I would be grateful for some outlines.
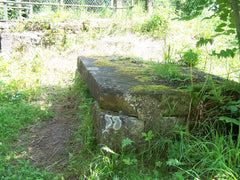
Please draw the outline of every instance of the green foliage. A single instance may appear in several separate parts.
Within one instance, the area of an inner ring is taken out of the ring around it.
[[[236,25],[235,23],[233,14],[231,1],[224,1],[218,0],[220,1],[210,1],[209,4],[212,8],[210,9],[214,11],[214,15],[212,16],[217,16],[223,21],[219,24],[218,25],[215,30],[218,34],[216,35],[229,35],[233,33],[236,33]]]
[[[21,130],[25,125],[25,124],[29,124],[36,123],[39,118],[45,119],[47,116],[46,112],[40,110],[40,107],[36,108],[26,104],[23,101],[20,94],[15,94],[17,95],[12,95],[8,101],[8,102],[3,103],[5,102],[0,103],[0,108],[1,106],[0,113],[1,117],[0,118],[0,128],[1,126],[0,135],[0,141],[4,143],[11,141],[9,140],[14,140],[19,134]]]
[[[202,37],[197,41],[196,46],[196,47],[200,47],[208,44],[209,42],[212,46],[213,42],[213,39],[211,38],[204,38]]]
[[[185,81],[191,78],[189,77],[188,77],[182,73],[181,72],[181,67],[179,65],[171,63],[158,63],[153,66],[152,67],[154,74],[159,77],[167,80],[171,83],[178,81]]]
[[[76,81],[75,83],[74,90],[78,92],[80,94],[78,94],[81,99],[81,103],[79,106],[79,119],[81,119],[81,125],[80,123],[78,129],[73,135],[74,139],[75,139],[84,143],[84,148],[83,150],[87,151],[94,148],[95,142],[95,135],[93,130],[93,126],[91,112],[91,107],[93,102],[93,98],[92,98],[87,86],[84,82],[80,76],[78,76],[77,78],[76,76]]]
[[[56,177],[53,173],[45,172],[47,171],[42,171],[39,169],[32,167],[28,161],[21,159],[17,159],[9,156],[8,158],[4,159],[0,159],[0,178],[3,179],[9,180],[14,179],[25,180],[23,179],[33,180],[40,179],[49,180],[53,179],[57,180],[62,178],[57,176]]]
[[[154,136],[152,132],[152,130],[151,130],[149,131],[148,132],[148,133],[143,132],[142,135],[144,138],[145,136],[145,141],[150,142],[151,140]]]
[[[23,27],[22,31],[42,31],[49,30],[50,28],[50,24],[49,20],[43,19],[34,19],[32,20],[30,22],[30,20],[23,23],[24,26]],[[19,25],[21,24],[19,21]],[[21,31],[20,28],[19,30]]]
[[[225,57],[223,58],[232,57],[232,59],[235,55],[235,53],[237,49],[235,48],[231,49],[222,50],[218,53],[216,53],[215,49],[212,53],[213,56],[217,56],[218,58]]]
[[[49,70],[46,65],[43,51],[34,49],[29,55],[26,51],[16,52],[12,52],[11,55],[5,56],[3,52],[0,57],[0,107],[0,179],[61,179],[60,175],[41,170],[32,166],[27,159],[27,155],[26,149],[23,149],[19,140],[22,134],[28,133],[31,129],[31,125],[39,123],[39,121],[51,118],[52,116],[45,105],[41,104],[41,106],[36,103],[38,101],[42,98],[43,88],[39,86],[42,74]]]
[[[161,15],[156,12],[154,13],[153,13],[150,17],[146,22],[146,23],[142,25],[142,31],[145,32],[149,32],[160,31],[161,28],[166,28],[167,24],[167,20],[162,17]]]
[[[184,65],[186,65],[190,67],[195,67],[198,63],[199,61],[198,54],[191,49],[183,53],[183,57],[182,55]]]
[[[49,47],[54,45],[56,44],[58,39],[57,40],[58,34],[58,32],[56,28],[53,29],[45,31],[45,33],[43,39],[43,44],[45,47]]]
[[[167,31],[169,22],[169,18],[171,17],[171,13],[170,10],[161,8],[153,12],[149,18],[145,20],[145,24],[144,22],[141,27],[141,31],[144,33],[148,33],[156,37],[164,37]]]
[[[127,138],[123,140],[122,145],[122,149],[124,149],[124,147],[132,144],[133,142],[131,139]]]
[[[231,118],[224,116],[220,116],[219,119],[221,121],[225,121],[226,123],[230,123],[234,124],[238,126],[240,126],[240,117],[236,119]]]
[[[220,53],[216,53],[216,51],[213,51],[212,55],[216,55],[219,57],[217,58],[224,57],[230,57],[228,56],[234,57],[237,45],[239,48],[240,46],[240,37],[236,32],[236,26],[234,14],[233,9],[232,1],[228,1],[218,0],[214,1],[210,0],[188,0],[184,2],[179,1],[175,1],[177,7],[177,11],[178,11],[182,19],[191,19],[197,16],[202,14],[202,11],[206,8],[214,14],[209,15],[203,19],[211,19],[217,17],[220,19],[220,20],[215,29],[215,35],[212,37],[214,38],[221,35],[228,36],[232,34],[236,34],[237,35],[234,41],[238,41],[232,49],[223,50],[222,49]],[[203,39],[200,39],[200,41],[197,45],[197,46],[201,44],[206,42],[207,41],[203,42]],[[211,40],[207,42],[211,42],[213,40]],[[240,7],[238,3],[238,8]]]
[[[177,15],[179,15],[181,19],[185,20],[189,20],[195,17],[196,17],[201,14],[201,12],[208,3],[207,4],[207,0],[188,0],[184,1],[178,0],[175,0],[171,1],[172,5],[175,6],[175,10]]]
[[[20,135],[22,131],[26,129],[30,125],[36,123],[41,119],[49,118],[49,113],[40,109],[40,107],[36,107],[32,105],[27,104],[26,100],[28,92],[21,91],[14,93],[15,87],[0,82],[0,178],[3,179],[50,179],[55,177],[51,174],[40,170],[31,166],[28,161],[24,159],[24,152],[17,152],[20,150],[16,147],[14,151],[11,147],[15,146],[14,140]]]
[[[98,160],[100,155],[95,153],[96,149],[95,136],[93,126],[93,121],[91,113],[91,109],[93,101],[93,99],[85,83],[79,74],[76,74],[74,85],[72,89],[73,94],[79,99],[79,116],[78,118],[80,121],[78,126],[72,134],[69,149],[69,160],[67,164],[67,169],[65,175],[69,180],[76,177],[83,177],[90,175],[85,172],[90,168],[91,170],[95,168],[95,163],[90,161]],[[107,148],[103,148],[108,152],[112,151]],[[89,179],[94,178],[94,174],[92,177],[89,177]],[[104,163],[107,163],[107,159],[105,159]]]
[[[186,136],[180,134],[184,131],[178,131],[180,140],[173,140],[172,143],[174,144],[168,147],[168,151],[171,152],[170,157],[166,163],[166,164],[174,169],[173,177],[181,175],[185,178],[196,178],[200,179],[217,177],[219,178],[234,179],[238,179],[239,175],[239,170],[237,170],[238,165],[235,159],[240,157],[236,153],[237,147],[231,138],[218,134],[213,128],[213,126],[210,126],[211,129],[209,133],[202,137],[196,136]],[[229,135],[232,136],[232,134]]]
[[[227,123],[231,123],[231,124],[236,126],[239,127],[239,138],[240,136],[240,101],[238,100],[234,100],[230,98],[226,101],[225,100],[225,104],[220,107],[220,111],[221,110],[225,113],[221,113],[225,115],[226,116],[220,116],[218,119],[221,121],[223,121]]]

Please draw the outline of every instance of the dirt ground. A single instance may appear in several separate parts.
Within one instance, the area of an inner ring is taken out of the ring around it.
[[[32,165],[41,169],[42,170],[47,170],[60,173],[64,171],[65,164],[68,160],[68,152],[67,154],[68,147],[68,143],[70,140],[72,132],[77,124],[78,107],[75,99],[67,96],[63,95],[63,97],[54,97],[56,98],[50,109],[54,116],[54,117],[50,119],[44,120],[30,127],[30,133],[23,134],[22,137],[21,146],[27,148],[27,157],[30,161]],[[56,95],[51,89],[48,93],[52,93]]]

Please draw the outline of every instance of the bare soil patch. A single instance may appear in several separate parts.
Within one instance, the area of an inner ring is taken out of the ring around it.
[[[31,133],[27,134],[28,138],[20,144],[27,149],[27,158],[29,158],[32,165],[39,168],[43,170],[49,170],[53,172],[60,172],[58,173],[64,172],[65,164],[68,160],[68,155],[67,151],[68,149],[67,145],[70,140],[72,131],[74,130],[75,125],[73,125],[77,123],[77,106],[75,100],[72,98],[67,97],[61,98],[63,97],[55,97],[57,98],[52,105],[51,110],[55,116],[48,120],[44,120],[35,125],[31,126]]]

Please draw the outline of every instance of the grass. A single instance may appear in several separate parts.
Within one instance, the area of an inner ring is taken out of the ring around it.
[[[72,73],[69,73],[69,68],[64,67],[66,74],[63,81],[63,78],[62,74],[54,72],[51,68],[53,64],[57,64],[61,67],[61,63],[58,62],[58,58],[54,63],[53,57],[57,55],[43,48],[37,48],[30,52],[21,51],[15,52],[8,56],[2,53],[0,59],[0,65],[1,69],[0,74],[0,134],[0,179],[61,179],[61,175],[41,170],[32,166],[29,159],[27,157],[27,149],[21,145],[21,134],[31,133],[31,127],[42,121],[52,118],[53,114],[49,109],[52,101],[49,95],[46,94],[49,88],[56,86],[65,87],[67,83],[71,83],[67,80],[67,76],[72,79]],[[51,63],[47,64],[47,60],[51,57]],[[48,57],[43,54],[48,54]]]
[[[220,21],[216,18],[209,21],[202,21],[201,17],[190,21],[180,21],[168,19],[174,15],[169,6],[161,13],[168,12],[165,19],[156,15],[149,16],[144,13],[141,7],[137,6],[133,11],[131,15],[124,12],[120,15],[106,10],[101,16],[111,20],[110,26],[97,29],[81,30],[72,37],[60,28],[53,32],[46,28],[49,23],[66,22],[79,16],[86,19],[94,18],[85,11],[76,15],[61,10],[56,12],[43,11],[40,16],[33,17],[33,22],[42,22],[42,31],[46,33],[46,42],[52,42],[45,47],[36,47],[30,51],[21,48],[9,56],[1,54],[0,61],[0,173],[0,179],[239,179],[240,170],[239,133],[239,113],[240,105],[239,100],[233,95],[239,96],[239,88],[236,84],[234,91],[230,85],[224,85],[220,87],[210,81],[207,85],[212,88],[203,88],[194,94],[192,113],[196,123],[188,125],[191,127],[177,126],[166,135],[151,131],[141,134],[147,143],[138,149],[133,148],[131,139],[125,139],[122,143],[121,152],[115,152],[107,147],[99,147],[96,143],[91,113],[91,107],[94,100],[80,76],[75,76],[75,62],[78,55],[92,56],[99,55],[115,55],[137,57],[141,56],[145,59],[159,62],[166,61],[166,67],[162,69],[159,63],[154,67],[159,76],[165,78],[175,78],[180,76],[170,64],[179,60],[191,49],[199,54],[197,68],[219,75],[234,79],[236,75],[228,72],[236,71],[239,67],[236,57],[232,58],[219,59],[209,55],[212,50],[230,46],[233,36],[228,37],[229,42],[220,37],[216,38],[213,44],[208,44],[201,47],[196,47],[196,42],[201,37],[209,38],[213,35],[216,24]],[[78,122],[72,134],[71,140],[68,144],[68,161],[65,166],[65,171],[60,174],[38,169],[32,166],[26,155],[26,150],[18,145],[20,135],[29,133],[31,126],[52,117],[50,108],[57,98],[62,98],[67,94],[76,98],[79,104],[78,109]],[[157,27],[155,22],[152,27],[151,23],[162,19],[165,27]],[[16,29],[21,32],[25,30],[26,24],[19,24]],[[152,47],[150,51],[145,48],[140,52],[141,46],[146,47],[146,44]],[[172,75],[166,72],[167,68],[174,69]],[[159,32],[161,28],[168,31],[163,33]],[[127,37],[122,42],[119,38]],[[159,47],[153,46],[156,41]],[[27,27],[33,27],[29,22]],[[137,50],[133,47],[137,45]],[[163,40],[158,39],[160,36]]]
[[[23,131],[26,131],[30,125],[37,123],[41,119],[45,119],[50,117],[49,112],[41,110],[41,108],[30,105],[25,101],[29,95],[26,91],[20,91],[17,93],[14,92],[16,87],[4,84],[3,82],[0,82],[0,128],[0,175],[1,179],[51,179],[54,175],[45,171],[41,171],[38,169],[31,166],[29,162],[25,157],[25,153],[23,149],[17,146],[16,142]]]

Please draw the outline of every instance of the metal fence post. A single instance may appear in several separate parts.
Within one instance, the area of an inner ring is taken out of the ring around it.
[[[30,8],[29,12],[29,16],[32,17],[33,13],[33,5],[30,5],[29,8]]]
[[[4,8],[4,20],[6,20],[7,22],[8,18],[8,14],[7,7],[7,3],[6,2],[3,3],[4,5],[3,4]],[[7,0],[5,0],[5,1],[6,1]]]
[[[19,17],[17,18],[20,20],[22,20],[22,15],[21,4],[18,4],[19,9],[18,10]],[[21,0],[17,0],[17,2],[21,2]]]

